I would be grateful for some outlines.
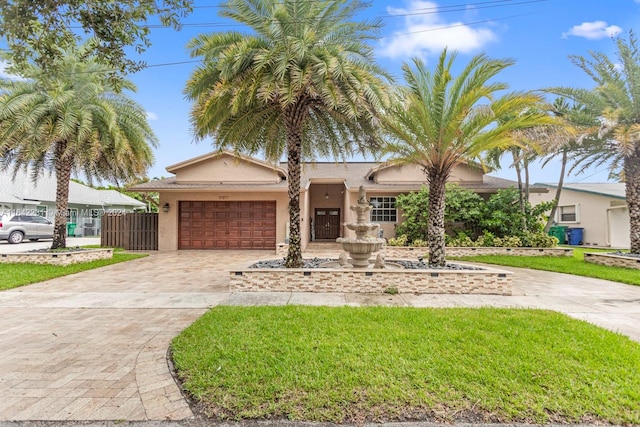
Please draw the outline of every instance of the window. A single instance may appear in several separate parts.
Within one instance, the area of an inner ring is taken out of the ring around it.
[[[566,206],[558,206],[558,222],[579,222],[579,205],[568,205]]]
[[[47,206],[45,205],[38,205],[40,206],[36,206],[36,215],[38,215],[46,218],[47,216]]]
[[[67,209],[67,222],[74,223],[78,222],[77,221],[78,214],[78,210],[74,208],[69,208],[71,209]]]
[[[386,196],[382,197],[370,197],[370,203],[373,207],[371,211],[371,221],[376,222],[397,222],[397,210],[395,205],[396,199],[395,197],[389,197]]]

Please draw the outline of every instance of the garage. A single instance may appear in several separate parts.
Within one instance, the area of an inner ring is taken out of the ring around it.
[[[275,249],[276,243],[276,201],[179,201],[179,240],[178,249]]]

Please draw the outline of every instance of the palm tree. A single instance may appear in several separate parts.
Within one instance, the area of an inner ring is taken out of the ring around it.
[[[569,160],[569,155],[579,150],[583,143],[597,126],[597,118],[585,106],[574,103],[570,105],[564,98],[558,97],[551,106],[550,111],[560,120],[560,124],[556,126],[547,126],[539,127],[537,133],[530,136],[540,143],[542,151],[546,157],[542,163],[542,167],[546,166],[551,160],[561,156],[561,168],[551,211],[544,231],[548,232],[554,223],[555,217],[563,186]],[[580,166],[580,162],[575,158],[568,172],[570,173]]]
[[[640,46],[634,33],[630,32],[628,39],[620,38],[616,39],[617,51],[617,61],[613,61],[606,55],[600,52],[589,52],[589,59],[582,56],[571,56],[572,62],[588,74],[597,85],[592,90],[562,87],[549,89],[550,91],[584,105],[591,110],[596,111],[601,121],[599,136],[578,153],[577,158],[585,162],[585,167],[608,164],[613,175],[624,176],[627,202],[630,218],[630,251],[634,254],[640,254]]]
[[[395,163],[419,163],[424,169],[430,193],[428,211],[429,265],[445,266],[444,220],[446,183],[456,165],[478,159],[482,153],[495,148],[505,148],[515,144],[510,134],[516,129],[528,127],[545,122],[549,118],[532,109],[530,113],[525,109],[541,100],[533,94],[507,93],[497,97],[497,93],[507,89],[507,84],[489,81],[514,62],[507,60],[491,59],[482,54],[474,56],[457,77],[452,77],[452,68],[457,54],[448,56],[446,48],[440,56],[433,72],[428,71],[421,60],[415,58],[412,66],[403,64],[404,77],[408,86],[399,90],[399,101],[391,108],[383,121],[384,126],[392,140],[386,147],[386,151],[394,156]],[[507,116],[511,120],[501,120]]]
[[[345,158],[353,153],[355,148],[365,152],[375,143],[375,118],[379,109],[388,103],[385,74],[373,61],[373,51],[368,42],[380,26],[379,22],[352,22],[351,18],[364,4],[356,0],[230,0],[221,5],[221,15],[246,25],[253,31],[249,35],[233,32],[202,35],[192,40],[189,45],[193,57],[203,57],[203,63],[193,72],[186,86],[186,94],[194,103],[190,115],[197,139],[213,136],[216,148],[230,147],[239,152],[250,154],[263,153],[268,160],[277,161],[286,152],[288,167],[288,181],[290,240],[286,267],[300,267],[302,263],[300,226],[300,176],[302,159],[312,159],[314,155]]]
[[[22,168],[30,169],[34,180],[45,170],[56,173],[56,211],[52,249],[66,247],[65,233],[70,179],[72,174],[82,172],[90,180],[125,181],[144,174],[153,161],[151,146],[155,146],[157,140],[148,124],[144,108],[123,94],[114,92],[107,82],[105,70],[90,59],[79,62],[80,54],[67,54],[61,65],[61,75],[46,75],[36,68],[25,69],[22,73],[27,79],[22,81],[0,79],[0,168],[13,168],[15,173]],[[135,88],[132,83],[123,79],[122,87],[131,90]]]

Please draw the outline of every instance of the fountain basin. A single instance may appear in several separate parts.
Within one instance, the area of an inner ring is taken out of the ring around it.
[[[382,248],[385,243],[385,239],[379,238],[367,238],[363,239],[353,238],[338,238],[337,242],[342,244],[344,250],[350,254],[352,260],[351,264],[356,268],[365,268],[369,266],[369,262],[372,252],[377,252]]]

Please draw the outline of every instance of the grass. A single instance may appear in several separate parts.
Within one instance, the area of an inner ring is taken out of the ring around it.
[[[469,257],[450,257],[453,259],[490,264],[533,269],[564,273],[607,280],[640,286],[640,272],[634,269],[619,267],[614,267],[588,263],[584,261],[584,252],[609,252],[613,251],[609,249],[602,250],[583,248],[573,248],[573,257],[566,256],[558,257],[552,257],[497,255],[488,255]]]
[[[6,290],[51,279],[76,273],[126,261],[146,256],[146,254],[138,254],[126,253],[119,249],[115,249],[112,259],[99,260],[65,266],[20,263],[4,264],[0,264],[0,270],[2,277],[0,284],[0,291]]]
[[[279,419],[336,422],[353,422],[395,420],[474,421],[542,423],[555,422],[605,422],[619,424],[640,423],[640,345],[625,337],[554,312],[534,310],[482,309],[429,309],[374,307],[240,307],[220,306],[214,308],[188,328],[172,342],[172,353],[179,376],[204,413],[215,419]]]

